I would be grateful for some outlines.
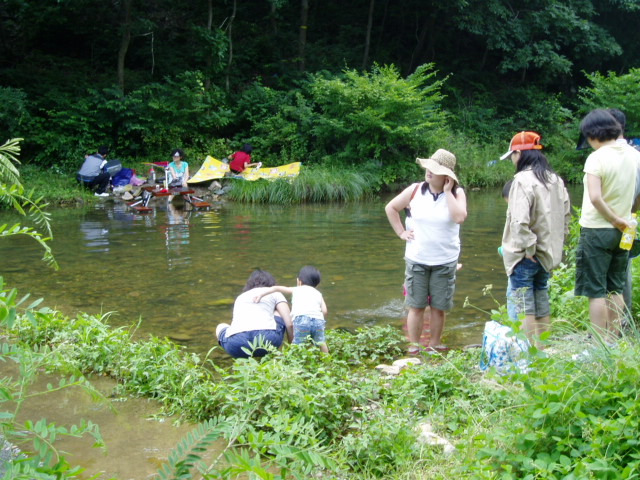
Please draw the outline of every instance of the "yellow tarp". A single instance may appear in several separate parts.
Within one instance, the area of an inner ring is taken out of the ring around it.
[[[297,162],[276,167],[250,168],[239,174],[233,174],[230,172],[229,165],[208,155],[203,164],[196,174],[191,177],[187,183],[196,183],[226,177],[243,179],[251,181],[262,179],[273,180],[281,178],[292,178],[298,176],[300,169],[301,163]]]

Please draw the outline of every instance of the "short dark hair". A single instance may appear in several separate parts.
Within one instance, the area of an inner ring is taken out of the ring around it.
[[[620,110],[615,108],[611,108],[607,110],[618,122],[620,125],[622,129],[622,133],[624,133],[626,126],[626,117],[624,113]]]
[[[98,153],[102,156],[106,156],[109,152],[109,147],[105,145],[103,145],[98,148]]]
[[[244,292],[251,290],[258,287],[271,287],[276,285],[276,281],[272,274],[266,271],[259,269],[253,271],[248,279],[243,291]]]
[[[604,109],[595,109],[588,113],[582,120],[580,124],[580,130],[587,139],[594,139],[601,142],[609,140],[616,140],[622,133],[622,128],[620,124],[610,112]]]
[[[321,275],[319,271],[315,267],[311,266],[303,266],[298,275],[298,278],[302,284],[307,286],[316,287],[320,283],[321,279]]]
[[[244,144],[241,150],[242,151],[245,153],[250,154],[252,153],[253,148],[251,144],[245,143],[247,144]]]
[[[176,152],[180,157],[185,157],[185,155],[182,149],[177,148],[172,151],[172,157],[175,156]]]

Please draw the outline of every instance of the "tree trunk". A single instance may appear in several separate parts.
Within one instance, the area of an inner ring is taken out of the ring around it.
[[[362,71],[366,70],[368,64],[368,60],[371,40],[371,36],[373,17],[374,8],[375,4],[375,0],[370,0],[368,19],[366,34],[364,56],[363,54]]]
[[[123,22],[121,26],[122,32],[120,47],[118,54],[117,69],[118,84],[122,93],[124,94],[124,72],[126,55],[130,44],[131,36],[131,12],[132,0],[124,0],[122,4],[123,14]]]
[[[237,10],[237,4],[236,0],[233,0],[232,14],[229,20],[227,28],[228,32],[229,52],[228,58],[228,62],[226,76],[226,91],[228,92],[230,89],[230,80],[231,70],[233,59],[233,51],[232,28],[233,22],[235,18]]]
[[[277,10],[275,2],[272,2],[271,5],[270,19],[273,37],[277,36],[278,32],[278,25],[276,19],[276,14]]]
[[[212,53],[207,54],[206,65],[205,86],[205,90],[209,90],[211,86],[211,70],[213,62]],[[208,0],[208,14],[207,29],[210,34],[212,29],[213,13],[213,0]]]
[[[433,16],[428,15],[425,20],[421,29],[419,36],[418,41],[411,56],[411,61],[410,61],[408,74],[414,71],[417,65],[421,64],[421,60],[423,57],[423,52],[425,49],[425,45],[428,35],[433,35]],[[432,43],[430,40],[430,46]]]
[[[380,48],[380,46],[384,33],[385,26],[387,18],[388,6],[389,0],[385,0],[384,5],[382,20],[378,37],[374,54],[374,58],[377,58]]]
[[[309,0],[301,0],[301,20],[299,36],[299,69],[302,73],[305,69],[305,52],[307,37],[309,5]]]

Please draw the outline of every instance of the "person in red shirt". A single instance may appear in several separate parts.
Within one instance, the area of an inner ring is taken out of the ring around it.
[[[239,173],[243,172],[246,168],[256,166],[261,166],[261,162],[255,163],[251,163],[251,154],[253,147],[249,144],[244,144],[244,146],[238,151],[229,156],[231,161],[229,165],[230,169],[233,173]]]

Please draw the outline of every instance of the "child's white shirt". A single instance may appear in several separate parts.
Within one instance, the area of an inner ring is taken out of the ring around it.
[[[292,309],[291,314],[292,318],[299,316],[308,316],[310,317],[324,320],[324,316],[322,312],[322,306],[323,298],[321,293],[313,287],[305,285],[300,285],[302,286],[293,287],[292,300]]]

